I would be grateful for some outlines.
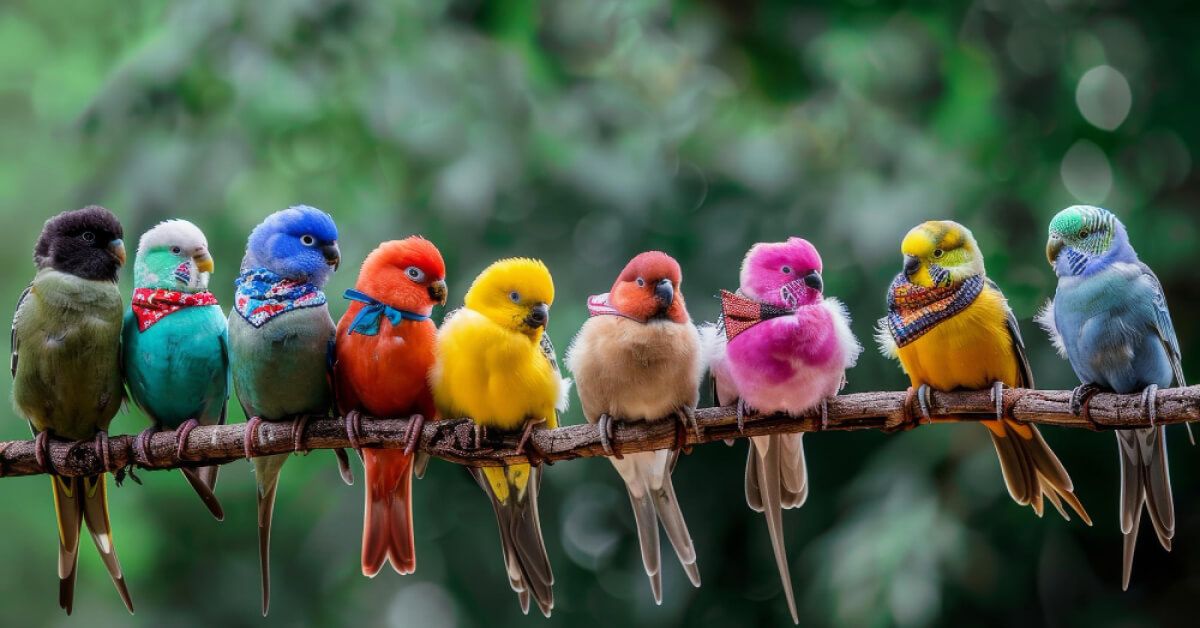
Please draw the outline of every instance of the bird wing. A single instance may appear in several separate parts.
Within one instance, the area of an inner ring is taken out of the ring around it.
[[[550,363],[556,373],[560,372],[556,351],[554,346],[548,333],[543,333],[540,342],[540,349],[542,353]]]
[[[1148,265],[1141,263],[1139,265],[1144,277],[1150,281],[1154,290],[1154,302],[1156,318],[1155,331],[1167,351],[1172,367],[1177,386],[1186,386],[1186,382],[1183,374],[1180,345],[1169,312],[1164,291],[1159,279]]]
[[[17,369],[19,353],[19,344],[17,336],[17,317],[20,310],[26,299],[32,290],[32,282],[22,291],[15,308],[11,326],[10,341],[11,352],[10,361],[10,371],[13,378],[15,379]]]
[[[1006,325],[1012,342],[1012,349],[1018,361],[1019,373],[1019,383],[1022,388],[1035,388],[1034,379],[1025,344],[1022,337],[1017,318],[1005,300]],[[997,284],[988,278],[987,285],[998,293],[1003,295]]]
[[[542,333],[539,346],[542,354],[550,364],[558,381],[559,390],[556,408],[559,412],[566,412],[569,401],[569,392],[571,384],[571,380],[563,377],[560,369],[556,351],[547,331]]]

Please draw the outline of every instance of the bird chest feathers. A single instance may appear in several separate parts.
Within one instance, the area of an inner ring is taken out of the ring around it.
[[[1007,329],[1007,307],[1003,296],[994,290],[985,288],[972,304],[958,314],[946,319],[909,344],[898,349],[898,357],[914,385],[927,384],[938,390],[979,389],[989,387],[993,381],[1001,381],[1010,386],[1016,386],[1018,378],[1018,361],[1013,348],[1013,340]]]

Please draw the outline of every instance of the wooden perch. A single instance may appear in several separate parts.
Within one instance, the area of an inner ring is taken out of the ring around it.
[[[695,412],[700,433],[687,429],[685,446],[776,433],[863,430],[902,431],[924,423],[912,391],[846,394],[830,400],[824,420],[819,409],[801,416],[771,415],[746,417],[742,433],[737,430],[734,407],[705,408]],[[54,473],[68,476],[89,475],[132,468],[153,470],[226,463],[244,458],[245,423],[197,427],[189,434],[182,459],[178,456],[175,432],[160,432],[149,438],[148,457],[135,450],[133,435],[110,437],[108,468],[93,441],[77,442],[52,441],[50,453]],[[1070,391],[1005,390],[1003,402],[1009,416],[1028,423],[1097,430],[1143,428],[1150,426],[1142,395],[1098,394],[1091,400],[1086,418],[1069,412]],[[424,423],[419,448],[430,455],[463,465],[489,466],[529,460],[517,450],[520,434],[488,433],[477,448],[472,423],[464,418]],[[607,455],[597,426],[588,424],[533,431],[531,439],[549,462]],[[931,394],[930,408],[934,423],[985,420],[995,417],[996,405],[989,390]],[[611,445],[619,454],[676,447],[679,435],[673,419],[650,423],[623,424],[615,421]],[[1176,424],[1200,420],[1200,386],[1159,390],[1157,397],[1155,425]],[[0,442],[0,477],[34,475],[48,472],[37,463],[33,440]],[[404,448],[409,419],[362,419],[359,442],[363,447]],[[301,450],[350,448],[344,421],[331,419],[309,419],[303,433]],[[254,452],[259,455],[295,452],[292,421],[260,423]]]

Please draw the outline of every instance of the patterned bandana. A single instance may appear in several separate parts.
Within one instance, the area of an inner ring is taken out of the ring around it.
[[[362,335],[373,336],[378,334],[382,317],[386,316],[394,328],[404,320],[421,321],[429,320],[429,316],[391,307],[364,293],[353,289],[347,289],[343,295],[345,299],[366,304],[356,315],[350,324],[348,335],[352,335],[357,332]]]
[[[928,288],[913,284],[901,273],[893,281],[889,291],[887,324],[898,346],[903,347],[918,339],[939,323],[965,310],[980,294],[984,285],[983,275],[975,275],[956,285]]]
[[[734,338],[755,325],[765,320],[791,315],[795,311],[759,302],[743,295],[721,290],[722,316],[721,322],[725,331],[727,342],[731,342]]]
[[[621,312],[611,304],[610,297],[610,293],[603,293],[603,294],[588,296],[587,305],[590,316],[612,315],[626,318],[640,322],[645,322]]]
[[[310,283],[302,283],[287,279],[266,269],[259,268],[244,271],[235,281],[236,288],[234,309],[249,323],[258,329],[273,318],[288,311],[324,305],[326,301],[325,294],[317,287]]]
[[[186,307],[218,305],[218,301],[211,292],[187,293],[162,289],[138,288],[134,290],[131,307],[137,319],[139,332],[143,332],[168,315]]]

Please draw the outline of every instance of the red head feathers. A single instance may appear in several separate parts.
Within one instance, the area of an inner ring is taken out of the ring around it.
[[[589,309],[595,314],[618,314],[644,323],[660,317],[678,323],[688,322],[689,318],[681,289],[681,269],[676,260],[663,252],[649,251],[638,255],[632,259],[618,277],[608,295],[599,295],[589,299]]]
[[[367,256],[354,288],[392,307],[428,316],[432,311],[434,305],[444,304],[447,292],[445,281],[445,265],[439,250],[429,241],[419,236],[411,236],[406,239],[384,242]]]

